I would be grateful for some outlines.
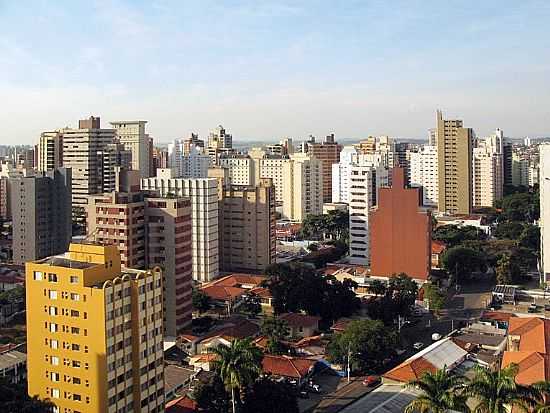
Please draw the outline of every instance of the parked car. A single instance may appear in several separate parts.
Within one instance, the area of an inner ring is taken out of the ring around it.
[[[424,343],[420,342],[416,342],[415,344],[414,342],[413,348],[417,350],[419,350],[424,347]]]
[[[363,385],[370,387],[378,384],[382,381],[381,380],[380,376],[376,375],[368,375],[363,381]]]
[[[537,305],[533,303],[534,304],[532,304],[528,307],[528,311],[529,313],[533,313],[537,312]]]
[[[432,341],[436,341],[440,340],[442,336],[440,335],[442,334],[435,332],[437,333],[433,333],[431,337],[432,339]]]
[[[545,311],[550,311],[550,304],[546,304],[544,307]]]

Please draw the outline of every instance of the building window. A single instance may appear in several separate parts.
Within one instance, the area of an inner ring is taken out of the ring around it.
[[[60,392],[59,389],[52,389],[51,393],[52,397],[53,398],[57,398],[57,400],[60,396]]]
[[[51,374],[50,372],[50,377],[52,382],[58,382],[60,377],[59,373],[52,372]]]
[[[56,316],[58,314],[57,309],[57,307],[51,306],[49,308],[49,314],[52,316]]]
[[[50,290],[49,293],[49,298],[52,299],[57,299],[57,291],[53,290]]]
[[[57,366],[58,364],[59,366],[59,358],[56,356],[51,356],[51,365]]]
[[[73,284],[77,284],[79,281],[79,277],[77,276],[70,276],[70,283]]]
[[[48,276],[48,280],[49,282],[53,282],[57,283],[58,281],[57,274],[49,273]]]
[[[39,281],[41,281],[43,278],[43,273],[39,271],[34,271],[33,275],[33,279]]]
[[[56,340],[50,340],[50,347],[53,349],[58,349],[58,341]]]
[[[54,333],[58,331],[58,327],[57,324],[53,323],[50,323],[50,330],[53,334]]]
[[[70,298],[71,296],[71,300],[76,301],[80,301],[80,295],[76,293],[71,293]]]

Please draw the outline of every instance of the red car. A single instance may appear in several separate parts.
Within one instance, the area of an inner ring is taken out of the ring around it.
[[[368,386],[373,386],[378,384],[382,381],[381,380],[380,376],[376,375],[368,375],[363,381],[363,385]]]

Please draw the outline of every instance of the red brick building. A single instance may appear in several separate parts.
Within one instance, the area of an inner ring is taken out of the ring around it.
[[[379,188],[378,206],[370,212],[371,272],[372,276],[384,276],[388,277],[402,272],[417,280],[425,281],[428,277],[431,265],[431,215],[429,211],[422,208],[422,194],[419,188],[405,188],[404,168],[395,167],[392,172],[392,188]]]

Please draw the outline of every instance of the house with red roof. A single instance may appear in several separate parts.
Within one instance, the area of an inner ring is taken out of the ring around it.
[[[314,316],[298,313],[284,313],[278,317],[283,320],[287,323],[290,330],[290,336],[303,338],[313,336],[319,329],[319,322],[321,319],[320,317]]]
[[[313,375],[317,360],[307,358],[286,356],[265,355],[262,361],[262,367],[264,374],[294,380],[296,380],[299,385]]]
[[[525,385],[529,385],[539,381],[545,381],[550,380],[550,319],[546,319],[534,317],[513,317],[509,319],[507,351],[504,352],[502,360],[501,367],[503,368],[515,363],[518,367],[518,373],[516,377],[516,382]]]

